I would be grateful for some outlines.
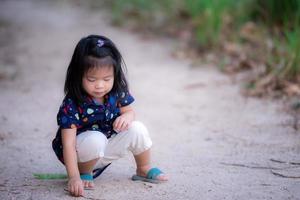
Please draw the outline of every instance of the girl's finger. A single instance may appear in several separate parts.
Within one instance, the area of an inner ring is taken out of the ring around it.
[[[78,186],[75,186],[74,189],[74,196],[78,196]]]
[[[82,196],[83,192],[83,185],[78,185],[77,188],[77,196]]]
[[[118,128],[120,131],[122,126],[123,121],[121,119],[118,123],[117,129]]]
[[[118,118],[117,117],[113,123],[113,126],[117,126],[116,125],[118,121]]]
[[[125,131],[126,129],[126,123],[127,122],[123,121],[122,122],[120,125],[120,131]]]
[[[71,187],[68,187],[68,191],[72,196],[73,194],[73,192]]]
[[[69,190],[69,191],[73,197],[75,194],[75,190],[73,186],[71,186]]]
[[[127,130],[128,123],[127,123],[124,121],[121,126],[121,130],[123,131]]]
[[[116,119],[113,124],[113,128],[116,130],[118,130],[119,126],[119,124],[120,118],[116,118]]]
[[[123,130],[122,129],[122,124],[125,122],[121,119],[123,118],[119,118],[116,124],[116,127],[115,128],[119,131]]]
[[[129,123],[127,123],[125,127],[125,130],[128,130],[129,128]]]
[[[78,194],[78,196],[83,196],[84,191],[83,187],[79,187]]]

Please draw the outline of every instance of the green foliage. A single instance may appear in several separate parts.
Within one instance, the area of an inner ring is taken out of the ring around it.
[[[300,69],[300,0],[287,0],[283,1],[279,0],[268,0],[262,1],[256,0],[255,7],[253,13],[256,19],[260,19],[271,27],[271,31],[273,34],[273,40],[275,44],[275,49],[274,53],[269,55],[269,70],[276,75],[279,79],[283,80],[294,81],[299,81]]]
[[[236,1],[232,0],[186,0],[185,5],[187,12],[191,15],[193,20],[196,25],[195,29],[196,33],[196,38],[199,44],[206,46],[210,44],[216,45],[219,42],[221,30],[223,23],[223,17],[231,11],[234,6]]]
[[[271,26],[277,25],[278,26],[286,26],[284,27],[290,26],[288,27],[294,26],[297,21],[298,21],[298,26],[299,24],[300,4],[300,0],[262,0],[264,1],[258,0],[254,0],[251,4],[250,10],[251,8],[252,12],[252,14],[251,12],[252,17],[260,20],[266,23]]]
[[[119,25],[121,24],[125,21],[129,19],[131,20],[142,21],[142,23],[151,23],[155,17],[157,13],[158,10],[159,12],[164,13],[165,13],[166,9],[169,14],[171,12],[167,10],[172,7],[172,1],[170,0],[161,1],[157,0],[150,1],[146,0],[126,0],[128,1],[120,0],[112,0],[114,1],[109,1],[107,2],[110,6],[112,10],[112,14],[113,20],[114,23]]]
[[[300,72],[300,28],[297,28],[291,31],[287,30],[288,31],[284,31],[285,41],[282,45],[283,45],[284,49],[283,53],[281,56],[281,63],[283,63],[283,67],[279,72],[279,77],[283,79],[292,80],[296,80],[298,76],[299,78]]]
[[[193,40],[193,45],[202,49],[211,49],[221,46],[223,41],[229,40],[233,38],[238,41],[240,28],[246,22],[253,21],[261,29],[266,29],[263,25],[267,25],[268,34],[263,37],[270,37],[275,45],[273,50],[269,51],[268,58],[265,62],[268,67],[267,73],[272,73],[280,79],[295,80],[299,80],[300,69],[300,27],[300,0],[198,0],[155,0],[151,1],[145,0],[111,0],[106,2],[111,6],[113,19],[115,24],[121,24],[128,21],[137,21],[140,27],[145,27],[162,32],[171,25],[180,31],[185,29],[192,30]],[[159,25],[156,24],[159,20]]]

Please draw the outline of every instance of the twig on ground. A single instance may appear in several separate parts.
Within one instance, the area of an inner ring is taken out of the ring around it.
[[[285,161],[274,159],[270,159],[270,161],[280,163],[294,165],[300,165],[300,162],[291,162]]]
[[[273,186],[270,184],[262,183],[264,184],[260,184],[263,186]]]
[[[300,176],[294,176],[286,175],[276,172],[272,170],[271,169],[271,173],[275,175],[276,176],[278,176],[284,178],[293,178],[297,179],[300,178]]]
[[[267,169],[280,170],[285,169],[288,167],[282,168],[271,167],[261,166],[252,166],[243,164],[233,163],[227,163],[221,162],[219,163],[225,165],[229,166],[242,167],[256,169]]]
[[[85,199],[94,200],[106,200],[104,199],[100,199],[91,197],[81,196],[79,196]],[[64,188],[64,191],[68,193],[69,193],[69,190],[66,188]]]

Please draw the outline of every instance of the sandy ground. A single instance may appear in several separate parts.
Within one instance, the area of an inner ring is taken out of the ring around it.
[[[206,66],[191,67],[190,61],[176,60],[170,56],[173,46],[170,41],[155,39],[146,40],[137,35],[123,29],[116,29],[109,25],[107,17],[101,13],[62,3],[53,3],[37,1],[28,1],[2,0],[0,6],[1,23],[5,25],[5,29],[1,29],[0,129],[0,199],[74,199],[63,190],[67,180],[38,180],[33,178],[33,173],[65,173],[64,168],[56,159],[51,149],[51,142],[56,130],[56,114],[63,96],[63,86],[65,71],[76,43],[83,36],[93,33],[102,34],[111,38],[119,47],[128,66],[131,89],[136,99],[134,106],[138,114],[138,119],[146,124],[151,134],[154,143],[153,150],[153,164],[160,167],[170,175],[169,183],[156,185],[131,181],[130,177],[135,171],[133,159],[131,155],[112,164],[102,176],[95,180],[96,187],[95,191],[87,191],[84,199],[142,199],[146,200],[165,199],[230,199],[300,199],[300,178],[285,178],[274,175],[272,171],[290,176],[300,176],[299,165],[273,162],[269,159],[300,162],[300,149],[299,134],[288,125],[292,118],[283,112],[280,103],[254,99],[247,99],[240,95],[238,87],[228,77],[221,74],[212,67]]]

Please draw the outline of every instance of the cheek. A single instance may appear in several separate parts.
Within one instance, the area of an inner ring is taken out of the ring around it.
[[[86,81],[84,80],[83,79],[82,84],[83,88],[86,88]]]
[[[89,90],[91,87],[91,86],[87,81],[83,80],[82,83],[83,87],[85,90]]]
[[[114,80],[111,80],[110,85],[111,89],[112,88],[114,84]]]

